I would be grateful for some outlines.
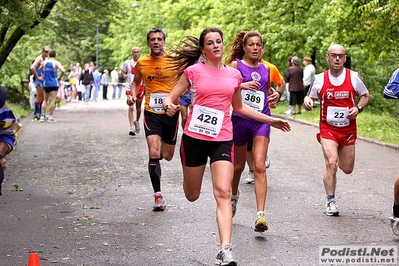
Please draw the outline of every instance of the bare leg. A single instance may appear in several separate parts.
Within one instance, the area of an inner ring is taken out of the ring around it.
[[[211,164],[211,170],[214,196],[216,200],[217,205],[216,210],[216,216],[220,238],[220,247],[222,248],[227,245],[231,243],[232,229],[232,208],[230,194],[230,190],[231,184],[233,177],[234,168],[232,163],[227,161],[217,161]]]

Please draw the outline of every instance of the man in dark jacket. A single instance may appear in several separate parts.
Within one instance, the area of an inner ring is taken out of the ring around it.
[[[88,63],[86,63],[79,79],[82,85],[84,85],[85,88],[84,93],[84,103],[87,104],[89,103],[91,87],[93,83],[93,74],[90,69]]]

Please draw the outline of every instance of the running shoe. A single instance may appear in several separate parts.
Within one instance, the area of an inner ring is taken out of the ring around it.
[[[42,115],[40,117],[40,123],[43,123],[45,121],[45,117],[46,116]]]
[[[134,121],[134,125],[136,134],[139,134],[140,132],[140,126],[138,121]]]
[[[269,168],[270,166],[270,160],[268,156],[267,155],[265,166],[267,167],[265,168]]]
[[[339,216],[339,211],[337,209],[335,201],[334,200],[329,202],[326,205],[326,207],[324,213],[325,214],[329,216]]]
[[[48,116],[47,119],[48,122],[56,122],[56,119],[52,116]]]
[[[131,136],[137,135],[136,134],[135,129],[133,126],[131,129],[130,127],[129,134]]]
[[[253,171],[249,171],[248,174],[248,176],[244,181],[245,184],[253,184],[254,182],[254,175]]]
[[[154,193],[154,197],[155,203],[153,207],[153,211],[164,211],[166,207],[165,201],[163,197],[161,192],[156,192],[158,193]]]
[[[393,231],[394,235],[399,236],[399,217],[391,217],[389,218],[391,222],[392,233]]]
[[[231,198],[232,208],[232,217],[234,217],[236,213],[237,205],[239,198],[240,193],[238,189],[237,198],[233,199],[234,198]]]
[[[216,260],[215,265],[222,266],[237,266],[236,262],[234,261],[233,256],[232,248],[231,244],[227,244],[229,245],[225,245],[224,248],[219,251],[216,257]]]
[[[257,232],[263,232],[267,230],[268,230],[268,225],[266,221],[266,215],[263,213],[259,213],[256,218],[254,231]]]
[[[40,120],[40,116],[36,115],[34,115],[32,121],[35,122],[39,122]]]

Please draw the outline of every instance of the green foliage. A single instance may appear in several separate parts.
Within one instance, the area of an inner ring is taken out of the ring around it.
[[[12,1],[0,1],[0,58],[7,54],[4,64],[0,64],[0,86],[20,88],[20,81],[27,78],[29,66],[45,44],[57,51],[57,59],[67,68],[70,63],[96,61],[96,29],[98,24],[98,40],[99,62],[101,69],[111,69],[120,65],[131,56],[131,47],[136,46],[141,47],[143,54],[147,54],[146,34],[151,27],[162,27],[167,35],[167,45],[175,45],[183,35],[193,35],[198,37],[204,28],[214,26],[223,29],[225,44],[229,44],[239,30],[258,30],[263,36],[265,47],[264,58],[274,64],[283,72],[287,67],[286,59],[289,55],[306,56],[314,56],[318,74],[328,68],[325,55],[328,48],[333,42],[342,44],[351,60],[351,68],[360,73],[371,94],[369,112],[386,114],[396,118],[397,102],[384,100],[381,93],[391,73],[397,67],[399,28],[399,7],[396,0],[318,0],[288,1],[268,0],[215,1],[207,0],[156,0],[152,1],[112,0],[108,1],[92,0],[85,1],[75,0],[46,0]],[[15,32],[23,35],[13,43],[10,41]],[[12,52],[7,52],[11,44]],[[45,11],[50,11],[48,17]]]

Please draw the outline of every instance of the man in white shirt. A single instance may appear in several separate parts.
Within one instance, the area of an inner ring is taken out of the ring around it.
[[[306,96],[309,90],[312,80],[313,80],[316,73],[316,70],[313,64],[312,63],[312,59],[309,57],[304,57],[303,59],[303,63],[305,66],[303,74],[303,83],[305,91],[305,96]]]
[[[346,174],[352,174],[355,162],[355,145],[357,137],[357,130],[356,119],[365,106],[369,103],[370,95],[368,90],[358,73],[344,67],[346,60],[346,55],[345,48],[337,43],[330,46],[326,55],[326,59],[329,64],[329,69],[316,75],[309,91],[309,95],[305,96],[303,107],[308,111],[312,110],[314,105],[314,101],[319,99],[320,103],[319,113],[320,111],[319,132],[316,136],[322,147],[323,155],[325,162],[325,170],[323,176],[323,181],[327,200],[324,213],[329,216],[338,216],[339,212],[336,205],[335,194],[337,182],[337,171],[339,167]]]
[[[138,47],[132,47],[132,57],[134,58],[128,60],[124,62],[121,68],[122,74],[126,80],[126,86],[125,88],[127,96],[130,92],[131,84],[134,78],[134,68],[141,54],[141,49]],[[133,113],[134,109],[134,105],[129,106],[128,112],[129,126],[130,126],[129,135],[133,136],[140,133],[139,121],[141,113],[141,107],[144,94],[144,85],[140,90],[137,96],[136,107],[136,120],[134,120]]]

